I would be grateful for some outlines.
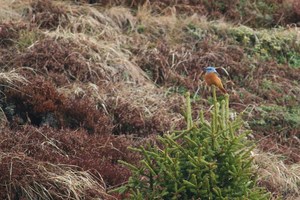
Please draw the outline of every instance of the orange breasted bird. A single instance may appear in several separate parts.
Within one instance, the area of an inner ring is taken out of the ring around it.
[[[210,66],[203,69],[205,70],[205,74],[204,77],[205,81],[209,86],[214,85],[223,93],[226,94],[227,92],[224,88],[221,80],[219,76],[219,74],[214,67]]]

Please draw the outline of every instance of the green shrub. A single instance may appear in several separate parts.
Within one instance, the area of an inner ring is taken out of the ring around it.
[[[17,42],[17,45],[18,49],[23,50],[24,50],[32,45],[38,40],[42,38],[42,35],[41,35],[36,31],[25,30],[21,30],[19,34],[19,38]]]
[[[254,146],[246,137],[249,131],[244,131],[241,127],[243,123],[241,119],[237,118],[233,120],[229,120],[229,102],[227,94],[220,105],[217,101],[214,88],[214,106],[211,116],[211,122],[205,121],[203,112],[201,112],[199,121],[193,123],[191,116],[191,110],[189,94],[187,100],[187,130],[180,131],[170,134],[166,134],[158,138],[158,144],[154,145],[149,144],[146,148],[142,147],[132,149],[142,154],[143,158],[138,166],[134,166],[122,161],[122,163],[132,170],[132,175],[127,184],[117,189],[118,192],[125,193],[130,196],[130,199],[268,199],[268,194],[261,188],[257,186],[254,173],[252,166],[252,158],[250,153]]]
[[[287,30],[282,28],[275,28],[268,30],[255,30],[246,26],[237,26],[239,27],[228,28],[227,32],[233,39],[241,45],[245,47],[246,53],[251,57],[257,57],[263,60],[273,60],[280,64],[288,64],[292,67],[299,67],[300,63],[300,56],[299,51],[300,45],[298,41],[296,32]]]
[[[207,35],[207,31],[205,30],[203,30],[200,28],[191,23],[187,25],[186,29],[187,33],[191,35],[194,39],[199,40],[200,40],[204,39]]]
[[[263,105],[256,108],[259,114],[259,120],[256,120],[250,121],[250,125],[255,126],[255,128],[261,127],[268,130],[268,129],[276,127],[279,131],[280,130],[284,127],[288,127],[288,129],[291,129],[296,128],[296,129],[300,128],[300,107],[298,106],[291,107],[274,105]]]

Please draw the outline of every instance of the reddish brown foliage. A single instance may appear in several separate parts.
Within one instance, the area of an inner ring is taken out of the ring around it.
[[[167,131],[171,129],[171,127],[172,121],[168,117],[167,113],[163,113],[157,112],[152,116],[146,116],[145,111],[140,107],[138,107],[125,100],[121,98],[116,100],[110,98],[107,103],[108,105],[108,112],[112,114],[114,127],[112,132],[117,135],[124,134],[133,134],[139,136],[145,137],[154,134],[162,134]],[[172,127],[173,128],[179,128],[183,127],[185,123],[181,121],[176,124],[176,127]],[[178,109],[178,104],[179,102],[172,102],[173,108]]]
[[[9,110],[7,108],[14,109],[7,114],[7,118],[12,122],[12,127],[18,124],[23,124],[28,122],[38,126],[45,124],[47,124],[55,128],[64,127],[74,129],[81,127],[85,129],[90,133],[105,134],[111,133],[112,127],[109,117],[101,110],[97,110],[95,103],[87,98],[67,98],[63,95],[57,92],[56,88],[51,82],[40,76],[34,76],[29,79],[30,84],[19,86],[18,90],[7,88],[4,92],[6,99],[6,104],[5,110]]]
[[[32,11],[29,13],[28,18],[29,16],[31,22],[36,24],[41,28],[52,30],[56,28],[60,25],[64,25],[64,23],[68,20],[65,9],[64,9],[53,4],[52,1],[48,0],[36,0],[32,2],[31,7],[32,5]]]
[[[299,104],[299,99],[293,99],[287,100],[283,97],[290,93],[297,95],[297,91],[294,91],[293,84],[290,80],[300,80],[299,73],[300,73],[300,69],[295,69],[291,70],[289,66],[283,65],[279,65],[273,62],[262,62],[258,67],[254,68],[254,66],[246,65],[241,66],[239,65],[231,65],[227,69],[230,74],[234,74],[234,83],[240,87],[247,88],[249,92],[256,95],[256,98],[243,98],[243,103],[246,104],[257,103],[261,103],[262,100],[266,100],[270,103],[274,103],[280,105],[290,106],[294,106]],[[267,79],[274,83],[278,83],[278,89],[266,89],[263,83]],[[242,95],[251,96],[251,94],[247,94],[247,91],[245,90]],[[254,77],[252,79],[247,77]]]
[[[145,119],[144,114],[141,109],[138,108],[131,105],[130,103],[126,102],[122,102],[118,101],[114,106],[115,101],[112,101],[109,106],[110,113],[113,113],[113,122],[115,125],[114,130],[113,130],[115,134],[133,134],[135,133],[139,135],[143,135],[143,133],[139,133],[139,132],[144,130],[145,124]]]
[[[133,102],[119,98],[107,99],[106,104],[108,113],[88,96],[81,97],[66,96],[58,92],[57,87],[62,87],[72,82],[98,82],[100,72],[93,68],[93,74],[89,69],[87,62],[89,55],[73,42],[51,39],[41,39],[29,48],[18,54],[9,49],[14,47],[14,41],[18,40],[20,32],[25,26],[21,24],[3,23],[0,27],[0,67],[26,67],[34,69],[38,75],[34,76],[30,73],[22,73],[31,83],[27,85],[19,85],[18,90],[6,88],[2,91],[1,107],[4,111],[10,123],[12,130],[6,129],[0,131],[0,152],[11,154],[0,162],[0,183],[8,183],[9,181],[32,182],[36,179],[42,179],[33,163],[44,162],[73,165],[82,170],[89,170],[96,176],[101,175],[109,186],[117,185],[126,181],[130,175],[129,170],[118,164],[117,160],[124,160],[130,163],[137,163],[139,157],[126,148],[135,144],[132,140],[118,135],[127,134],[132,134],[143,137],[153,134],[162,134],[171,129],[177,128],[182,129],[185,125],[184,121],[176,122],[176,127],[171,127],[172,123],[167,112],[157,112],[151,116],[146,116],[146,112],[142,105],[138,106]],[[198,108],[202,108],[204,103],[209,108],[208,96],[212,93],[203,89],[204,84],[201,80],[202,69],[209,65],[225,67],[232,76],[236,85],[232,85],[226,81],[230,77],[222,77],[230,95],[231,109],[242,111],[250,104],[261,104],[266,102],[289,106],[299,105],[299,98],[283,100],[284,95],[298,93],[293,88],[294,80],[299,81],[300,69],[292,69],[286,66],[279,66],[274,63],[263,63],[251,65],[250,61],[244,60],[244,53],[241,47],[219,42],[214,38],[205,37],[200,40],[187,27],[183,35],[182,42],[179,47],[173,47],[162,39],[155,44],[155,50],[149,49],[143,53],[139,47],[132,51],[134,57],[137,61],[137,65],[147,72],[153,81],[161,86],[183,88],[182,93],[188,90],[194,92],[200,87],[199,95],[205,100],[193,101],[193,115],[195,119],[198,115]],[[212,19],[223,18],[236,22],[248,18],[244,23],[254,26],[262,26],[265,22],[256,23],[256,16],[250,13],[246,13],[242,16],[238,9],[238,0],[232,0],[225,2],[220,0],[206,1],[183,0],[173,1],[164,0],[160,1],[151,0],[152,12],[159,13],[168,12],[169,6],[175,6],[177,13],[183,12],[187,14],[198,13]],[[265,150],[271,150],[287,156],[289,162],[299,162],[298,138],[299,130],[290,129],[284,124],[285,131],[258,127],[251,127],[255,132],[255,136],[261,140],[260,147]],[[31,5],[33,10],[27,16],[32,24],[44,29],[54,30],[60,25],[64,26],[68,19],[64,8],[57,7],[53,1],[35,0]],[[299,2],[294,0],[293,12],[289,13],[283,8],[274,10],[272,14],[273,20],[268,25],[295,23],[299,20],[300,13]],[[117,4],[124,4],[136,8],[145,1],[131,0],[125,1],[119,0],[93,1],[87,0],[88,3]],[[279,83],[282,91],[270,90],[262,90],[262,83],[266,77],[274,83]],[[183,101],[172,101],[170,105],[170,112],[181,113]],[[6,193],[7,189],[0,184],[0,198],[7,198],[1,195]],[[269,0],[268,3],[275,3],[281,6],[282,0]],[[19,188],[14,188],[15,195],[11,197],[18,199]],[[9,164],[14,164],[11,172]],[[269,134],[275,137],[264,137]],[[259,118],[259,114],[255,113],[255,117]],[[110,89],[105,88],[106,92]]]
[[[64,97],[56,91],[56,89],[52,83],[39,76],[33,78],[35,79],[31,79],[29,84],[21,86],[19,90],[16,90],[7,88],[4,93],[5,93],[7,99],[6,101],[11,105],[15,105],[15,116],[7,116],[11,119],[18,116],[25,122],[29,120],[36,125],[40,125],[43,119],[46,115],[51,113],[54,114],[58,109],[62,107],[64,101]]]
[[[131,104],[131,103],[118,98],[118,102],[112,99],[107,101],[108,112],[113,116],[111,120],[102,107],[97,108],[97,104],[86,96],[82,97],[67,97],[57,92],[55,86],[48,80],[40,76],[35,76],[25,73],[24,75],[29,79],[30,84],[19,86],[18,90],[7,88],[4,91],[6,100],[3,107],[10,122],[11,127],[28,123],[38,126],[46,124],[52,127],[57,128],[65,127],[73,129],[82,128],[86,130],[90,133],[99,134],[108,134],[112,133],[119,134],[135,134],[140,136],[144,136],[156,133],[161,134],[171,128],[172,121],[166,116],[164,112],[158,112],[152,116],[145,116],[144,110]],[[181,101],[171,103],[176,112],[181,112]],[[179,128],[185,125],[178,122],[177,126],[172,128]]]
[[[29,67],[33,68],[47,76],[51,77],[57,85],[62,85],[66,84],[71,81],[78,79],[81,81],[91,80],[91,74],[85,61],[82,51],[76,47],[76,45],[70,42],[60,41],[56,41],[53,39],[45,39],[36,44],[26,52],[18,57],[18,61],[20,66]]]
[[[238,66],[243,57],[243,51],[238,47],[227,47],[221,44],[213,42],[208,38],[200,42],[196,40],[192,39],[189,46],[184,46],[174,50],[170,48],[165,42],[159,42],[157,46],[157,51],[151,51],[137,57],[139,58],[138,63],[146,73],[147,72],[154,82],[161,85],[170,86],[182,86],[195,91],[200,84],[201,75],[203,72],[203,68],[211,65],[219,67],[232,66]],[[174,66],[172,62],[173,58],[177,64]]]
[[[17,51],[14,49],[0,48],[0,65],[1,71],[7,71],[11,70],[11,66],[13,66],[14,62],[13,60],[15,57],[16,56],[14,52],[14,54],[12,54],[12,51],[15,52]]]
[[[278,131],[271,128],[267,130],[260,130],[266,134],[256,134],[256,139],[260,140],[259,145],[259,146],[262,150],[267,151],[285,156],[286,156],[285,162],[290,164],[292,163],[296,163],[300,162],[300,157],[299,140],[298,136],[300,135],[299,130],[295,129],[290,130],[288,131],[290,135],[284,135],[284,133],[278,133]]]
[[[299,1],[295,0],[292,6],[286,6],[286,1],[280,0],[270,0],[258,1],[250,0],[246,1],[234,0],[229,0],[225,1],[221,0],[202,0],[198,1],[192,0],[152,0],[148,1],[144,0],[128,0],[124,1],[118,0],[85,0],[86,3],[98,3],[102,5],[124,5],[136,8],[149,1],[152,7],[152,11],[157,13],[166,12],[171,7],[175,8],[177,12],[187,14],[187,13],[191,14],[196,13],[207,16],[211,20],[220,19],[222,18],[229,21],[237,23],[243,23],[249,26],[258,27],[263,27],[267,26],[271,27],[279,25],[285,25],[299,22],[300,18],[299,10]]]
[[[104,112],[104,110],[101,110],[97,109],[97,105],[86,97],[85,97],[81,99],[68,99],[65,103],[63,108],[61,108],[60,113],[63,117],[63,126],[71,128],[76,128],[81,127],[91,133],[102,134],[110,134],[112,130],[112,123],[110,119]]]
[[[11,68],[15,67],[14,64],[14,60],[17,56],[18,52],[18,47],[17,49],[16,44],[18,44],[18,40],[20,36],[21,31],[26,29],[26,24],[20,22],[16,23],[10,22],[2,22],[4,23],[0,23],[0,64],[1,72],[11,70]]]
[[[0,47],[5,48],[14,44],[19,37],[19,31],[25,29],[26,27],[26,25],[21,23],[15,23],[10,22],[6,23],[0,23]]]
[[[111,136],[89,135],[83,130],[72,131],[67,129],[63,130],[56,130],[49,127],[34,128],[33,126],[25,126],[17,130],[13,131],[7,130],[2,130],[0,137],[1,141],[6,141],[0,143],[1,152],[8,152],[22,155],[27,159],[31,159],[31,162],[49,162],[53,164],[65,164],[77,166],[83,170],[89,170],[96,176],[101,175],[107,185],[112,185],[121,184],[127,180],[130,174],[128,169],[125,168],[118,164],[117,160],[124,160],[130,163],[134,163],[137,162],[137,155],[127,149],[128,146],[133,145],[132,141],[121,136]],[[23,172],[24,168],[15,166],[13,176],[20,181],[20,178],[24,176]],[[9,174],[8,169],[3,161],[0,167],[1,174]],[[3,181],[9,181],[9,177],[2,176]],[[19,164],[23,165],[22,160]]]
[[[299,18],[300,16],[300,1],[294,0],[293,7],[293,8],[295,12],[298,16]]]
[[[286,1],[282,1],[278,4],[278,8],[274,14],[274,20],[276,23],[276,25],[282,25],[282,26],[286,25],[290,25],[299,27],[300,25],[300,3],[298,0],[294,0],[292,4],[292,5],[285,6],[284,3],[286,3]],[[289,9],[285,8],[287,7],[292,7]]]
[[[195,60],[191,60],[188,62],[184,62],[180,65],[175,67],[173,66],[171,61],[173,52],[167,44],[163,42],[159,42],[157,45],[157,51],[152,51],[148,52],[144,55],[138,56],[139,59],[137,63],[141,66],[144,71],[148,73],[153,81],[158,84],[163,85],[183,85],[189,88],[193,88],[193,82],[194,78],[188,77],[188,68],[194,65],[195,68],[199,67],[198,72],[202,71],[201,70],[200,66],[196,65]],[[179,53],[176,55],[176,59],[181,60],[183,55]],[[197,74],[194,75],[197,76]]]

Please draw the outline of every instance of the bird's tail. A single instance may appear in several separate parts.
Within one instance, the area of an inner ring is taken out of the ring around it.
[[[227,91],[223,88],[225,87],[219,87],[219,88],[223,94],[227,94]]]

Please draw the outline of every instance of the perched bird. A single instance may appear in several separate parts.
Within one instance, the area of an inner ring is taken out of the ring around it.
[[[211,66],[204,68],[205,72],[205,73],[204,77],[205,81],[209,86],[214,85],[222,91],[222,93],[226,94],[227,92],[224,88],[221,80],[219,76],[219,73],[215,70],[217,69]]]

